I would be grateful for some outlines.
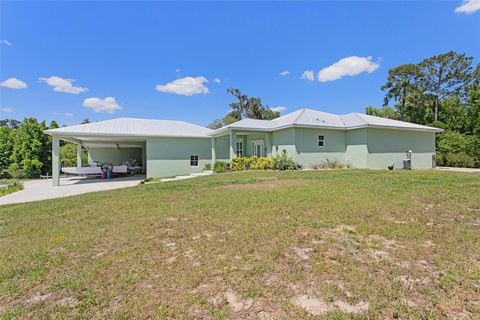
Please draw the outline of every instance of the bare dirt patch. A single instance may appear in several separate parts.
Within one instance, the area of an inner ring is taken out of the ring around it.
[[[295,186],[304,184],[308,183],[306,179],[271,179],[273,180],[268,180],[256,183],[244,184],[229,184],[217,188],[225,189],[234,190],[253,190],[270,189],[274,189],[279,187],[288,186]]]
[[[361,301],[353,305],[344,301],[340,300],[336,300],[332,302],[326,302],[319,298],[313,297],[304,294],[302,295],[296,296],[291,299],[292,304],[293,304],[304,309],[309,313],[314,316],[319,316],[336,310],[341,311],[346,313],[355,314],[362,313],[368,311],[369,303]]]

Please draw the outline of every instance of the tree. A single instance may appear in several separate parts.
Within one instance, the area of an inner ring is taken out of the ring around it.
[[[216,119],[211,123],[210,123],[208,128],[217,129],[240,120],[244,118],[268,120],[274,119],[279,117],[281,113],[273,111],[267,106],[263,105],[259,97],[249,97],[246,95],[242,94],[240,90],[232,87],[231,87],[226,90],[231,94],[239,101],[228,104],[232,110],[222,119]]]
[[[263,106],[260,97],[248,97],[247,95],[243,95],[240,91],[241,90],[231,87],[227,89],[227,92],[231,94],[238,99],[238,102],[230,103],[230,107],[234,110],[233,111],[239,114],[241,118],[259,119],[268,120],[274,119],[280,116],[280,113],[270,110],[267,106]]]
[[[384,98],[384,106],[387,106],[390,100],[398,101],[397,108],[400,116],[399,118],[403,121],[405,117],[407,99],[414,91],[418,90],[417,81],[420,75],[420,70],[417,64],[404,64],[389,70],[387,80],[387,82],[381,87],[382,91],[388,90]]]
[[[21,165],[24,173],[31,176],[38,174],[42,170],[43,172],[47,172],[51,169],[50,157],[51,151],[49,137],[44,132],[47,128],[44,121],[39,123],[36,118],[26,118],[22,123],[22,124],[16,131],[13,140],[13,149],[10,158],[11,162]]]
[[[91,120],[88,118],[84,118],[81,123],[82,124],[86,124],[91,123]]]
[[[7,126],[0,126],[0,175],[3,175],[4,170],[8,168],[11,163],[10,157],[12,153],[13,147],[13,137],[14,129]]]
[[[17,129],[20,127],[21,123],[22,122],[14,119],[3,119],[1,120],[0,121],[0,127],[7,127],[13,129]]]
[[[420,64],[420,76],[419,81],[420,89],[426,94],[432,96],[434,121],[438,121],[439,107],[439,101],[453,94],[462,95],[468,86],[474,79],[472,71],[472,65],[473,57],[468,57],[464,54],[460,54],[453,51],[447,53],[434,56],[423,60]]]
[[[371,115],[386,118],[398,120],[399,116],[397,112],[391,107],[385,106],[381,108],[375,108],[371,106],[367,106],[365,110],[366,115]]]

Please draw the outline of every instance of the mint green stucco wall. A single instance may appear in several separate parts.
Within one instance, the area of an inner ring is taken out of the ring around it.
[[[355,168],[368,168],[368,161],[367,133],[367,129],[357,129],[355,130],[345,131],[345,142],[346,148],[345,163]]]
[[[142,148],[135,147],[137,148],[122,148],[118,149],[110,148],[88,148],[89,158],[95,161],[102,162],[107,162],[111,163],[115,165],[120,165],[124,162],[130,160],[130,158],[135,158],[140,165],[142,162]]]
[[[290,157],[297,161],[297,151],[295,135],[296,128],[288,128],[286,129],[279,130],[271,133],[272,139],[272,156],[278,155],[283,153],[284,149]]]
[[[217,161],[229,162],[229,135],[223,135],[225,136],[216,137],[215,140],[216,160]]]
[[[431,132],[399,130],[379,129],[371,128],[367,130],[368,152],[368,168],[380,169],[384,169],[393,164],[395,168],[399,169],[403,168],[403,159],[406,159],[406,152],[412,149],[412,168],[417,169],[423,169],[432,168],[432,157],[435,153],[435,133]]]
[[[146,150],[147,162],[147,177],[161,177],[201,172],[206,164],[211,162],[211,138],[165,138],[148,138]],[[199,155],[199,163],[198,167],[190,167],[190,155]]]
[[[300,163],[305,167],[309,167],[321,164],[327,161],[336,161],[339,163],[345,163],[345,135],[344,131],[336,130],[324,130],[304,128],[295,128],[295,134],[296,148],[297,152],[296,161]],[[318,146],[318,135],[323,135],[325,139],[325,143],[324,147]]]

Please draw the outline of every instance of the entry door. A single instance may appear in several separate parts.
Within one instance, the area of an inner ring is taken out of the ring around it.
[[[254,141],[252,142],[253,148],[253,155],[257,157],[263,157],[264,153],[264,145],[263,140],[257,140],[259,141]]]

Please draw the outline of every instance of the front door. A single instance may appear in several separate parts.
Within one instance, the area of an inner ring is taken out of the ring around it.
[[[253,155],[257,157],[263,157],[264,155],[264,145],[263,140],[258,140],[252,142]]]

